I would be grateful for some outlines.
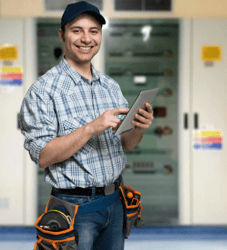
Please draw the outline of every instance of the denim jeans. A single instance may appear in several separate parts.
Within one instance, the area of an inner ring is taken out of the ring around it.
[[[75,219],[74,228],[79,234],[79,239],[78,250],[124,250],[124,243],[123,224],[124,214],[123,205],[120,199],[105,209],[101,210],[91,213],[80,215],[76,215]],[[79,205],[83,203],[88,203],[94,199],[97,199],[103,197],[103,195],[94,195],[90,196],[80,195],[73,195],[61,194],[53,192],[51,194],[61,199],[71,203]]]

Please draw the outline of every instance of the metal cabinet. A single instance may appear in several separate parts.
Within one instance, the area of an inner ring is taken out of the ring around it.
[[[36,54],[34,42],[36,37],[35,30],[35,21],[29,18],[24,19],[22,18],[2,18],[0,21],[0,27],[1,33],[0,40],[0,44],[7,47],[9,45],[17,47],[18,53],[18,60],[14,61],[0,61],[0,67],[2,72],[0,72],[0,113],[1,117],[0,122],[0,180],[0,225],[33,225],[36,218],[36,169],[27,152],[23,146],[24,142],[24,138],[18,126],[18,114],[20,110],[21,104],[27,89],[32,83],[36,77],[36,67],[35,58]],[[23,73],[21,77],[22,81],[18,81],[14,69],[19,67]],[[12,74],[7,76],[8,82],[2,80],[2,73],[5,69]]]
[[[226,109],[226,99],[225,94],[227,89],[226,84],[226,72],[227,43],[226,20],[211,19],[191,20],[182,20],[180,30],[181,36],[180,57],[181,63],[179,68],[180,72],[179,89],[179,120],[179,184],[180,188],[179,197],[180,223],[183,225],[189,224],[196,225],[219,225],[227,223],[227,216],[226,212],[227,208],[226,189],[227,177],[227,166],[225,158],[226,153],[225,140],[227,116]],[[220,47],[221,51],[217,53],[209,52],[210,56],[220,57],[221,60],[209,59],[209,63],[203,60],[203,50],[204,46],[211,48],[214,46]]]
[[[126,184],[130,185],[142,193],[143,217],[147,225],[173,225],[178,223],[178,147],[177,143],[178,129],[177,127],[178,121],[178,33],[179,25],[177,20],[163,20],[141,19],[133,20],[119,19],[117,20],[110,20],[108,29],[104,29],[105,57],[105,73],[117,81],[119,84],[125,97],[131,106],[136,97],[140,91],[155,88],[159,88],[159,92],[152,103],[155,117],[151,126],[144,134],[143,138],[139,145],[134,149],[129,151],[125,151],[128,161],[123,176]]]

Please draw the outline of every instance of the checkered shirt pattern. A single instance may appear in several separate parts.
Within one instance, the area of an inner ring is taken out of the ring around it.
[[[29,153],[32,160],[39,166],[39,155],[41,151],[51,139],[63,136],[72,132],[78,128],[94,120],[108,109],[114,109],[118,107],[128,107],[128,101],[124,98],[118,83],[106,75],[97,71],[92,65],[93,78],[92,83],[81,75],[69,65],[67,61],[63,58],[59,64],[51,69],[37,80],[29,89],[22,103],[19,119],[20,128],[22,133],[25,137],[24,147]],[[111,183],[118,178],[125,166],[127,160],[123,150],[120,136],[116,136],[111,127],[98,135],[92,136],[86,144],[77,152],[69,158],[64,161],[51,165],[45,169],[45,180],[53,186],[57,188],[94,187],[102,187]],[[125,115],[119,115],[118,118],[123,119]]]

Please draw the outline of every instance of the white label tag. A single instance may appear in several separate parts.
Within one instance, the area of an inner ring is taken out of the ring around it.
[[[146,76],[134,76],[134,83],[137,84],[145,84],[147,80]]]

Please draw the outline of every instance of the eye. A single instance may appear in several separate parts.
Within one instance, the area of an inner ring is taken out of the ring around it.
[[[99,32],[96,30],[92,30],[91,33],[93,34],[97,34]]]
[[[81,31],[79,30],[73,30],[73,33],[79,33]]]

